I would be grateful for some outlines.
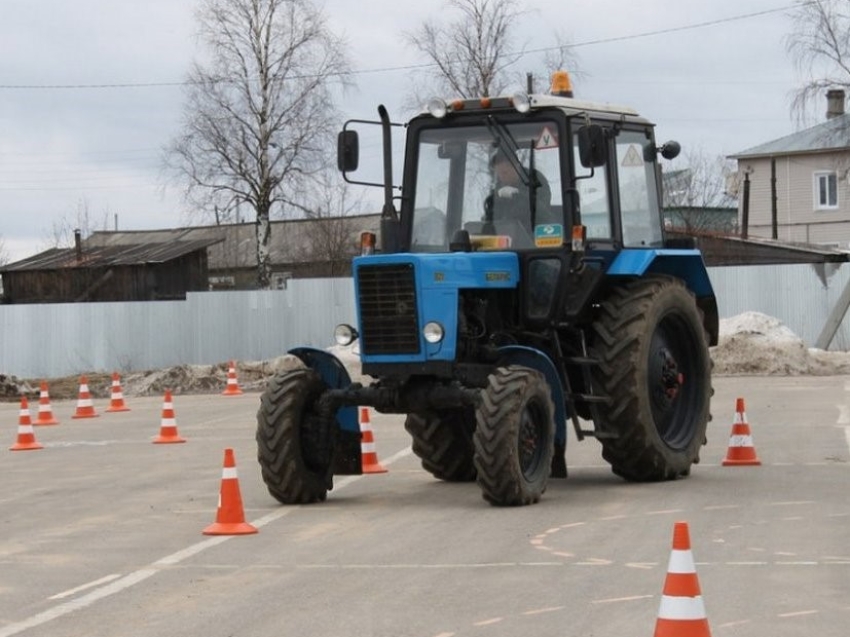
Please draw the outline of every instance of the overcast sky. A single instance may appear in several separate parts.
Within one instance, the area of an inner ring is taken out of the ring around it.
[[[78,208],[85,205],[92,219],[123,230],[174,227],[188,223],[179,191],[164,187],[161,171],[161,150],[179,130],[183,99],[181,83],[198,51],[194,15],[197,0],[4,0],[0,5],[0,239],[11,262],[49,248],[54,227],[75,219]],[[646,0],[637,3],[620,0],[525,0],[529,13],[521,20],[520,43],[533,50],[554,45],[558,33],[573,41],[583,76],[573,81],[576,97],[631,106],[656,123],[658,141],[677,139],[685,150],[700,149],[710,156],[731,154],[790,133],[800,128],[789,112],[790,94],[801,83],[783,43],[792,26],[788,14],[792,0]],[[377,104],[384,103],[394,119],[403,119],[412,67],[426,62],[407,46],[401,33],[412,31],[445,8],[441,2],[325,0],[322,4],[333,29],[346,38],[358,88],[347,95],[342,108],[345,117],[374,119]],[[539,54],[530,54],[516,65],[519,74],[541,69]]]

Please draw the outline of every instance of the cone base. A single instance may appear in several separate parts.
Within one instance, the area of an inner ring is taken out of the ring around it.
[[[57,425],[61,423],[54,418],[52,419],[39,421],[37,420],[32,423],[33,426],[42,426]]]
[[[72,419],[79,419],[92,418],[99,417],[100,415],[96,413],[92,413],[90,414],[76,414],[72,415]]]
[[[29,450],[34,450],[43,449],[43,445],[37,442],[30,443],[16,443],[8,449],[12,451]]]
[[[362,473],[366,474],[387,473],[388,471],[387,469],[378,463],[379,464],[364,465],[362,469]]]
[[[225,390],[221,395],[228,396],[234,396],[243,395],[243,392],[240,390],[235,390],[229,391]]]
[[[710,629],[707,619],[682,620],[675,620],[658,618],[657,622],[654,637],[711,637]]]
[[[724,459],[721,466],[757,466],[761,465],[761,461],[758,459]]]
[[[110,407],[105,410],[107,412],[123,412],[130,411],[130,408],[125,406],[120,406],[122,407]]]
[[[155,444],[183,443],[187,440],[178,436],[158,436],[151,441]]]
[[[216,522],[204,529],[202,533],[206,535],[234,535],[253,534],[258,533],[258,529],[252,525],[246,522],[236,523],[224,523]]]

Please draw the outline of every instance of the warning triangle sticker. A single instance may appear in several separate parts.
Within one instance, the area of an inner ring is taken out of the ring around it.
[[[535,143],[535,149],[543,149],[558,148],[558,141],[556,135],[552,133],[548,126],[544,126]]]
[[[626,167],[641,167],[645,164],[636,145],[632,144],[629,147],[622,160],[621,166]]]

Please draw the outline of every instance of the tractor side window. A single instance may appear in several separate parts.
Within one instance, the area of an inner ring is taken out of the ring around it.
[[[417,183],[423,185],[417,189],[414,213],[411,243],[411,249],[416,252],[445,251],[448,245],[448,231],[446,227],[446,212],[449,206],[449,189],[451,162],[445,155],[444,147],[437,143],[424,143],[420,146],[417,176]]]
[[[623,232],[623,242],[625,246],[651,246],[660,245],[662,241],[659,209],[655,176],[655,163],[644,159],[644,148],[650,141],[643,132],[633,131],[621,131],[616,140],[617,168],[620,204]]]
[[[587,238],[610,238],[612,234],[610,197],[608,191],[608,185],[607,170],[605,166],[595,168],[592,176],[589,168],[582,168],[579,155],[578,142],[574,140],[574,157],[573,164],[576,168],[576,188],[579,195],[582,223],[587,229]]]

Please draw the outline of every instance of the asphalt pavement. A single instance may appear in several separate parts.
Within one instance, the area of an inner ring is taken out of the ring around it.
[[[628,484],[611,473],[595,440],[568,441],[568,480],[552,480],[539,505],[510,509],[488,506],[475,483],[449,484],[435,480],[412,454],[402,417],[371,413],[376,452],[387,473],[337,478],[325,504],[282,507],[268,494],[259,475],[254,433],[259,394],[173,396],[174,425],[185,444],[152,444],[163,425],[163,397],[125,397],[129,412],[107,413],[108,401],[94,401],[95,418],[74,419],[76,401],[52,402],[59,424],[32,427],[41,450],[9,451],[19,436],[19,404],[0,403],[0,429],[7,434],[0,456],[0,635],[67,637],[163,636],[470,637],[652,635],[658,619],[677,522],[684,522],[711,635],[845,637],[850,614],[850,377],[717,377],[708,442],[689,478],[668,483]],[[259,530],[255,535],[208,536],[202,533],[216,518],[225,449],[233,449],[245,518]],[[756,466],[726,466],[738,397],[743,398]]]

